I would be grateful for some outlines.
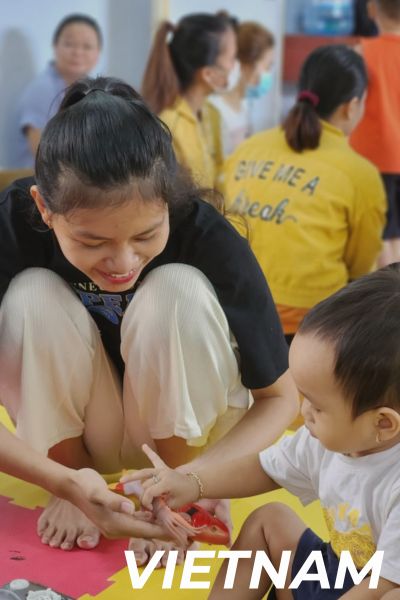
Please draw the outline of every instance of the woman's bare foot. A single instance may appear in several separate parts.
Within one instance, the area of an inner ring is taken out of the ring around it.
[[[37,532],[43,543],[55,548],[60,548],[64,550],[70,550],[76,545],[83,549],[92,549],[98,545],[100,537],[100,533],[98,529],[81,511],[68,501],[53,496],[41,515],[38,521]]]

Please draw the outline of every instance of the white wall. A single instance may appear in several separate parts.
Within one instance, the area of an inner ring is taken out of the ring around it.
[[[139,89],[157,19],[167,16],[175,22],[184,14],[192,12],[214,12],[223,8],[241,19],[258,20],[276,34],[278,45],[276,67],[277,83],[273,92],[265,98],[254,102],[253,111],[253,121],[257,129],[276,124],[280,114],[281,33],[283,25],[283,10],[284,0],[199,0],[0,0],[0,167],[12,168],[11,159],[13,155],[13,138],[16,128],[15,103],[25,85],[41,71],[52,57],[51,39],[56,26],[66,15],[76,12],[88,14],[98,21],[104,35],[104,47],[101,58],[95,70],[97,74],[111,75],[121,77]]]
[[[12,155],[13,135],[16,127],[15,103],[25,85],[41,71],[52,57],[51,39],[55,28],[59,21],[67,15],[76,12],[87,14],[96,19],[102,30],[104,38],[104,47],[101,58],[95,70],[95,74],[113,75],[124,79],[135,86],[139,87],[150,44],[151,14],[151,0],[0,0],[0,162],[0,167],[13,167],[9,160]]]

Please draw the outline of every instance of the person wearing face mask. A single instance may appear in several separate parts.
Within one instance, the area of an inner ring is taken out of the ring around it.
[[[219,110],[221,119],[223,151],[225,156],[231,154],[234,150],[251,132],[249,119],[249,103],[253,99],[261,98],[269,92],[273,84],[273,76],[271,68],[273,63],[275,42],[273,34],[258,23],[248,21],[240,24],[237,28],[238,59],[233,70],[235,82],[232,89],[210,98],[210,102]]]
[[[102,44],[102,34],[98,24],[92,17],[81,14],[71,14],[64,18],[58,25],[53,36],[53,42],[54,60],[49,63],[45,70],[36,77],[25,89],[19,101],[17,110],[18,126],[16,154],[14,158],[14,166],[20,168],[33,168],[35,154],[39,143],[41,132],[48,121],[56,114],[63,98],[65,90],[73,82],[86,76],[94,67],[98,60]]]
[[[223,15],[200,13],[184,16],[175,28],[171,23],[163,22],[158,29],[145,72],[142,87],[142,94],[151,108],[169,128],[172,134],[175,153],[179,162],[189,168],[196,181],[202,186],[215,187],[223,160],[219,112],[207,100],[209,95],[226,89],[229,83],[229,77],[235,63],[237,47],[235,33],[230,19]]]

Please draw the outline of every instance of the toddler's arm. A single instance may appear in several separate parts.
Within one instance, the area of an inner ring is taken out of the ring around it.
[[[156,468],[151,469],[144,469],[121,479],[123,483],[139,480],[143,481],[144,492],[141,501],[145,507],[150,508],[153,498],[164,494],[168,495],[168,504],[173,510],[187,503],[196,501],[202,496],[209,498],[237,498],[255,495],[280,488],[263,470],[260,463],[258,454],[253,454],[224,463],[219,463],[215,466],[203,466],[194,473],[184,474],[167,467],[154,451],[145,445],[143,449]]]
[[[375,589],[368,589],[370,578],[366,578],[358,585],[352,588],[342,596],[339,598],[342,600],[388,600],[391,598],[400,598],[400,591],[396,584],[382,578],[379,579],[378,587]],[[389,592],[397,588],[398,595],[392,596]]]

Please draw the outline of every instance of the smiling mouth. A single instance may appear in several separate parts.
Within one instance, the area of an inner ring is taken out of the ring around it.
[[[123,274],[107,273],[107,275],[111,277],[116,279],[120,278],[124,278],[132,276],[134,272],[133,270],[132,270],[128,272]]]
[[[140,273],[140,268],[135,270],[131,270],[125,273],[108,273],[103,271],[99,271],[104,278],[110,282],[115,283],[126,283],[130,281]]]

